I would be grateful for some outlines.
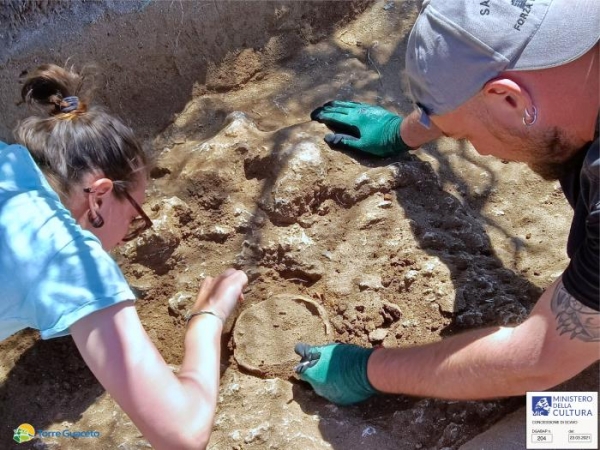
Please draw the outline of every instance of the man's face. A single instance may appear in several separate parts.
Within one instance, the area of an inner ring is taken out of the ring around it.
[[[486,111],[472,104],[467,104],[445,115],[432,116],[433,123],[447,136],[457,139],[467,139],[481,155],[491,155],[503,160],[523,162],[543,178],[549,180],[560,178],[570,167],[566,163],[579,148],[579,144],[573,144],[573,140],[564,132],[555,127],[545,126],[539,122],[530,127],[520,124],[516,126],[509,122],[496,119],[492,120],[493,116]]]

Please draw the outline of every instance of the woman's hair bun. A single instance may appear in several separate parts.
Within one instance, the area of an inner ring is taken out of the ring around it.
[[[77,97],[82,86],[83,82],[83,77],[73,71],[51,64],[46,64],[38,67],[33,72],[26,74],[21,91],[21,95],[23,102],[32,105],[40,106],[52,115],[63,113],[63,108],[71,106],[68,112],[84,112],[86,108],[84,103],[80,101],[76,101],[77,107],[73,110],[73,97]],[[70,100],[67,102],[63,101],[66,98]]]

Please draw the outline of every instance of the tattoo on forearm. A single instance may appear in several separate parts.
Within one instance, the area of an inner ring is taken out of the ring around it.
[[[561,282],[555,289],[551,302],[551,308],[556,317],[557,325],[557,329],[561,335],[566,333],[570,333],[570,339],[576,338],[585,342],[600,342],[600,313],[584,305],[574,298],[567,292]]]

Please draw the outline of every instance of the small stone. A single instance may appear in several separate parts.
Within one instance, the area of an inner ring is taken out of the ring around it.
[[[377,433],[374,427],[368,426],[363,430],[361,435],[363,438],[366,437],[377,434]]]
[[[168,305],[169,312],[177,317],[178,316],[183,315],[184,311],[190,306],[191,306],[192,296],[191,294],[180,292],[176,294],[168,300]]]
[[[255,428],[250,430],[244,439],[244,441],[247,445],[253,442],[266,442],[268,439],[268,435],[270,430],[270,426],[268,423],[264,423]]]
[[[369,335],[369,340],[372,342],[379,342],[384,340],[388,333],[388,331],[389,330],[380,328],[372,331]]]
[[[372,290],[377,291],[384,288],[380,276],[376,275],[364,275],[358,282],[358,284],[360,291],[368,290]]]
[[[323,254],[322,255],[329,260],[333,260],[333,254],[329,251],[325,251],[321,253]]]
[[[408,270],[404,275],[403,280],[404,286],[405,288],[409,288],[416,280],[418,275],[418,271],[414,270]]]

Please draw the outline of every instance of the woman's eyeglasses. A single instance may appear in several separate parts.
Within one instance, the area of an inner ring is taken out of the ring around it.
[[[124,241],[129,241],[137,237],[143,233],[143,232],[152,227],[152,221],[144,211],[140,205],[136,202],[126,190],[123,190],[124,194],[128,200],[140,216],[135,218],[131,221],[126,235],[121,239]]]
[[[119,188],[139,215],[139,217],[134,218],[130,223],[126,235],[122,239],[122,241],[130,241],[142,234],[143,232],[152,227],[152,221],[133,197],[121,186],[115,182],[114,184],[115,188]],[[89,188],[84,188],[84,192],[89,193],[94,192]]]

